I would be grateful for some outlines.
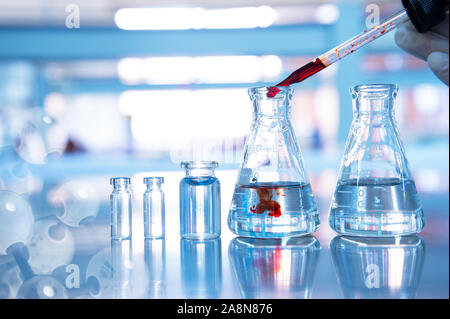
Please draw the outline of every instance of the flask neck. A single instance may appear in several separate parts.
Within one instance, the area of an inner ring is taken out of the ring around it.
[[[394,85],[363,85],[352,88],[353,108],[354,116],[362,118],[374,118],[372,117],[388,118],[392,117],[394,113],[394,103],[397,93],[397,87]]]
[[[267,88],[254,88],[249,90],[249,95],[253,105],[253,118],[256,119],[264,118],[285,119],[290,119],[290,103],[292,96],[292,89],[288,87],[282,87],[277,95],[273,97],[267,97]]]
[[[286,120],[290,118],[290,105],[284,101],[270,101],[263,99],[253,99],[253,115],[254,119],[260,119],[264,118],[269,119],[269,118],[278,119],[282,119]]]
[[[389,118],[393,117],[394,113],[394,109],[391,100],[391,102],[384,100],[374,100],[360,99],[355,101],[354,114],[355,117],[364,118]]]

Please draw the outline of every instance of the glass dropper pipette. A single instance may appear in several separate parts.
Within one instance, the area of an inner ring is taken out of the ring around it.
[[[276,86],[287,86],[304,80],[334,63],[340,60],[375,40],[388,33],[407,21],[411,21],[419,32],[425,32],[445,19],[445,13],[449,0],[402,0],[402,3],[405,8],[392,16],[380,24],[373,27],[361,33],[332,49],[321,55],[312,61],[298,69],[291,74],[285,79],[273,87],[268,87],[267,97],[273,97],[280,91]]]
[[[360,48],[370,43],[376,39],[391,31],[400,25],[410,20],[406,11],[407,10],[403,10],[393,15],[382,23],[373,27],[372,28],[361,33],[334,48],[319,56],[318,58],[322,63],[326,67],[354,52]]]

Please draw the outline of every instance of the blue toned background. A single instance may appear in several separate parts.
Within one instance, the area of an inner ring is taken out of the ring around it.
[[[238,1],[165,1],[163,10],[159,1],[95,0],[55,1],[6,0],[0,3],[0,201],[0,254],[17,239],[9,238],[6,229],[23,229],[26,221],[3,216],[28,202],[33,214],[32,230],[22,236],[31,251],[30,264],[35,273],[52,273],[59,267],[70,264],[80,264],[83,282],[88,276],[87,264],[101,249],[109,245],[109,177],[123,175],[131,177],[134,200],[134,253],[143,256],[147,247],[142,238],[142,176],[156,175],[165,176],[167,243],[168,273],[176,273],[172,284],[176,286],[176,276],[196,276],[176,268],[190,262],[178,260],[184,246],[179,242],[178,207],[178,185],[183,175],[178,163],[187,159],[213,159],[219,162],[217,173],[222,185],[222,242],[205,249],[222,249],[220,286],[215,297],[234,297],[239,276],[233,277],[227,255],[230,242],[234,237],[225,225],[241,154],[251,119],[251,109],[246,90],[251,87],[273,84],[308,61],[365,29],[368,3],[377,5],[382,20],[402,8],[399,1],[245,1],[245,7]],[[408,159],[423,203],[427,224],[422,234],[428,249],[417,297],[448,298],[449,113],[448,88],[435,77],[424,62],[405,53],[396,46],[392,32],[295,87],[292,105],[292,122],[297,135],[313,190],[319,201],[322,224],[315,236],[320,242],[322,253],[316,267],[317,288],[311,297],[342,297],[328,247],[335,235],[327,224],[327,214],[352,116],[350,87],[361,83],[396,83],[399,87],[396,116]],[[63,239],[56,240],[48,228],[65,229]],[[173,287],[165,297],[190,297]],[[16,284],[5,297],[14,297]],[[232,286],[226,277],[235,278]]]

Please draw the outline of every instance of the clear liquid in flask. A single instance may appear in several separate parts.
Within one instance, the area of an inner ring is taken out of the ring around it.
[[[412,180],[396,178],[366,178],[364,179],[352,179],[339,181],[336,188],[331,206],[330,223],[331,227],[336,231],[347,235],[366,236],[393,236],[417,233],[421,231],[424,225],[422,207],[417,192],[414,181]]]
[[[231,230],[239,235],[262,238],[290,237],[308,234],[314,232],[318,227],[320,223],[316,204],[309,184],[303,184],[295,182],[280,182],[255,183],[244,185],[237,185],[235,189],[228,222]]]

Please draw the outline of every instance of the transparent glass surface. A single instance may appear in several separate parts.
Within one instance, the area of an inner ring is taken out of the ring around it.
[[[132,235],[132,204],[131,193],[129,189],[130,179],[126,177],[120,177],[116,178],[111,178],[110,182],[114,188],[110,196],[111,222],[111,239],[130,239]]]
[[[394,115],[394,104],[398,88],[394,85],[362,85],[351,88],[354,116],[341,165],[337,183],[330,208],[329,223],[332,229],[341,234],[360,236],[371,236],[376,237],[405,235],[417,233],[421,231],[425,223],[421,204],[414,181],[410,172],[402,143],[400,139]]]
[[[162,184],[164,181],[163,177],[147,177],[143,179],[147,188],[143,196],[144,229],[144,235],[146,239],[155,238],[164,238],[165,234],[165,202],[164,193],[161,188]]]
[[[148,281],[148,283],[146,291],[146,295],[150,298],[165,298],[166,296],[166,245],[165,239],[145,239],[144,246],[144,256]]]
[[[425,257],[425,246],[423,240],[415,235],[410,236],[383,238],[369,238],[338,236],[333,239],[330,246],[333,262],[339,283],[345,298],[370,299],[380,298],[385,299],[415,298],[420,281]]]
[[[133,285],[132,281],[133,269],[133,257],[132,240],[111,240],[111,286],[112,298],[119,299],[130,298],[132,295]]]
[[[189,298],[218,298],[225,299],[248,298],[288,299],[393,298],[448,299],[448,251],[448,211],[434,211],[429,214],[430,226],[435,225],[433,233],[424,232],[423,237],[407,236],[375,238],[371,237],[337,236],[330,241],[329,230],[325,236],[305,236],[282,239],[262,239],[235,237],[229,232],[220,239],[208,240],[192,240],[180,239],[176,227],[169,228],[165,239],[146,239],[133,236],[132,240],[109,240],[109,217],[100,225],[102,232],[86,239],[87,235],[99,230],[99,224],[82,225],[83,229],[74,233],[77,238],[77,251],[70,263],[44,274],[27,276],[22,270],[25,263],[19,257],[16,261],[12,255],[0,255],[0,297],[36,299],[45,298],[73,298],[82,299],[129,298],[180,299],[182,304]]]
[[[303,299],[310,298],[314,275],[318,260],[320,249],[320,245],[317,239],[311,236],[303,236],[299,237],[286,239],[262,239],[239,237],[235,238],[230,242],[229,249],[229,258],[236,277],[238,282],[242,298],[264,298],[268,299],[281,298],[294,298]]]
[[[181,239],[180,243],[182,278],[182,284],[185,295],[189,298],[218,298],[222,282],[222,263],[221,252],[222,248],[220,238],[206,240],[197,240]]]
[[[220,236],[221,230],[221,209],[220,182],[214,175],[214,169],[218,166],[217,162],[184,162],[180,165],[186,170],[186,176],[180,181],[180,234],[182,238],[193,239],[212,239]]]
[[[268,88],[258,88],[248,89],[253,108],[253,121],[245,145],[238,177],[235,188],[228,218],[228,225],[232,232],[242,236],[260,238],[277,238],[303,235],[315,232],[320,223],[317,207],[305,169],[295,134],[290,121],[290,103],[293,89],[289,87],[279,87],[280,91],[274,98],[267,97]]]

